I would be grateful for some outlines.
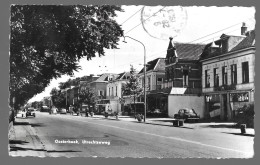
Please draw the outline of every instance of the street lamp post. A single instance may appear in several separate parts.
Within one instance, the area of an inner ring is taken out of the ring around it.
[[[144,123],[146,120],[146,87],[145,89],[146,81],[146,49],[144,44],[140,41],[128,36],[124,36],[124,41],[122,41],[126,43],[125,38],[129,38],[135,41],[140,43],[140,45],[141,43],[144,49],[144,86],[143,84],[144,92]]]

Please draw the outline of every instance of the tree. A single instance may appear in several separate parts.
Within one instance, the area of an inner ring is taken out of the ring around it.
[[[10,98],[16,97],[15,106],[19,104],[23,105],[28,100],[35,95],[43,91],[45,87],[49,84],[51,79],[60,77],[65,74],[73,75],[73,71],[80,69],[78,63],[81,58],[85,57],[89,60],[94,57],[105,55],[104,49],[117,48],[117,43],[123,34],[123,30],[121,28],[113,18],[117,16],[115,11],[122,11],[121,7],[112,5],[104,5],[100,6],[94,5],[87,6],[77,5],[66,6],[50,5],[12,5],[11,10],[10,27],[11,31],[10,38]],[[11,99],[10,100],[10,104],[12,104]]]
[[[88,105],[88,109],[90,110],[90,106],[94,107],[96,103],[97,99],[97,97],[93,89],[87,86],[85,86],[81,87],[78,97],[79,97],[79,98],[78,102],[81,108],[83,103]],[[85,113],[87,117],[87,112],[88,114],[87,109],[85,112]]]
[[[134,112],[135,116],[136,114],[136,106],[135,101],[136,103],[136,98],[140,96],[143,92],[143,89],[140,83],[139,78],[139,77],[136,72],[136,68],[135,70],[131,64],[130,70],[130,74],[129,81],[123,86],[122,91],[123,89],[123,94],[126,95],[127,95],[131,98],[133,98],[135,111]]]
[[[52,102],[55,107],[60,108],[65,108],[66,102],[66,94],[60,90],[56,88],[53,88],[50,93],[51,95]]]

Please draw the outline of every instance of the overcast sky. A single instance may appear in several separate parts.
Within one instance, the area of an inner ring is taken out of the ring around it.
[[[147,6],[142,10],[143,6],[122,6],[125,12],[118,12],[118,17],[114,19],[120,24],[121,24],[126,36],[128,36],[140,41],[145,45],[146,50],[147,62],[159,57],[166,58],[166,52],[169,42],[169,37],[174,37],[174,42],[191,43],[199,43],[206,44],[218,39],[221,34],[240,35],[240,29],[243,21],[245,22],[249,31],[255,28],[255,7],[198,7],[194,6],[190,7],[181,7],[161,6],[151,7]],[[122,42],[123,37],[119,44],[119,49],[111,50],[106,50],[106,53],[104,57],[98,57],[94,58],[90,61],[83,59],[79,62],[82,68],[79,72],[75,72],[75,76],[72,79],[86,75],[93,74],[97,75],[103,73],[119,73],[130,70],[130,63],[138,70],[142,69],[144,57],[144,51],[143,46],[139,43],[126,37],[125,39],[127,43]],[[58,87],[59,82],[64,82],[70,78],[67,74],[58,79],[53,79],[50,84],[43,93],[37,95],[29,101],[40,101],[45,96],[49,96],[50,92],[53,87]],[[144,27],[140,20],[145,20]],[[161,9],[161,12],[157,12]]]

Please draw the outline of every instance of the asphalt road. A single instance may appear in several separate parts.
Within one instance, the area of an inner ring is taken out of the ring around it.
[[[9,154],[12,156],[26,156],[77,157],[131,157],[138,158],[142,157],[157,158],[251,158],[254,154],[253,146],[254,142],[254,137],[250,136],[243,136],[229,132],[227,129],[221,129],[194,127],[176,127],[139,123],[132,121],[123,121],[109,120],[101,118],[88,118],[79,116],[63,115],[59,114],[55,115],[50,115],[46,113],[37,112],[36,118],[19,119],[15,127],[21,127],[16,132],[15,140],[11,141],[11,148]],[[69,141],[74,143],[67,143]]]

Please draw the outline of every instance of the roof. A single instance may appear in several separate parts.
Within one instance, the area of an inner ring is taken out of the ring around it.
[[[130,72],[124,72],[117,75],[119,76],[115,79],[118,80],[122,80],[126,79],[128,78],[125,78],[130,76]]]
[[[219,49],[214,52],[209,53],[209,47],[213,46],[212,45],[212,43],[207,44],[204,49],[202,54],[201,55],[201,60],[217,56],[222,55],[227,53],[232,52],[243,49],[253,46],[255,46],[255,30],[253,30],[246,33],[246,37],[244,36],[231,36],[225,35],[224,39],[225,38],[229,38],[233,40],[232,44],[235,46],[229,50],[222,52],[220,46]],[[216,43],[214,44],[221,45],[222,39],[224,34],[219,38],[222,38],[214,42]]]
[[[99,78],[92,82],[107,82],[108,81],[108,77],[112,75],[115,75],[111,73],[106,73],[102,74]]]
[[[238,45],[231,50],[231,51],[235,51],[247,48],[253,46],[255,46],[255,39],[256,33],[255,35],[255,30],[250,30],[252,31],[247,32],[247,37],[241,41]]]
[[[202,53],[205,46],[204,44],[196,44],[184,43],[180,43],[176,42],[174,43],[170,37],[170,40],[167,52],[166,58],[173,57],[178,57],[178,59],[187,60],[199,60],[201,53]]]
[[[146,71],[152,71],[150,70],[157,71],[163,71],[164,73],[165,63],[165,58],[158,58],[156,59],[155,59],[151,61],[148,62],[147,65]],[[144,69],[143,67],[142,69],[139,73],[139,74],[142,73],[143,73],[143,69]]]

